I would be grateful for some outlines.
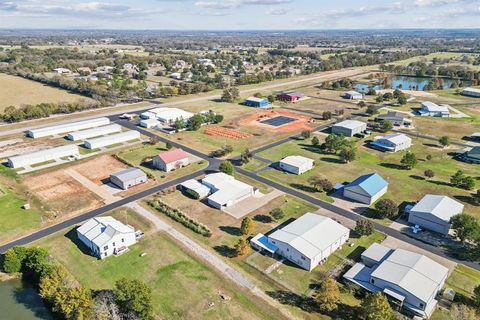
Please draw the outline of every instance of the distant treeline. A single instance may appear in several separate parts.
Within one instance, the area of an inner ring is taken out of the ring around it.
[[[20,122],[26,120],[45,118],[53,114],[68,114],[81,111],[99,108],[103,106],[99,102],[82,100],[78,102],[62,103],[43,103],[35,105],[26,105],[19,107],[11,106],[7,107],[1,115],[1,119],[5,122],[10,123]]]

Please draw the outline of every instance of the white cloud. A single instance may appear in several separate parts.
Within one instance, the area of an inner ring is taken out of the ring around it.
[[[288,11],[286,9],[280,8],[271,8],[269,9],[268,9],[264,12],[268,15],[283,15],[287,14]]]
[[[239,7],[249,5],[276,5],[290,3],[294,0],[226,0],[224,1],[199,1],[194,4],[198,7],[210,9],[219,9],[221,10],[238,8]]]

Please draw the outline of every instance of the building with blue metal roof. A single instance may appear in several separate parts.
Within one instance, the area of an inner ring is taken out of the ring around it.
[[[362,203],[368,204],[372,204],[386,193],[388,189],[388,182],[384,179],[377,173],[373,173],[361,176],[343,188],[343,193],[344,197]]]
[[[269,103],[268,99],[264,98],[249,97],[249,98],[245,100],[244,104],[247,106],[258,108],[265,108],[269,107]]]

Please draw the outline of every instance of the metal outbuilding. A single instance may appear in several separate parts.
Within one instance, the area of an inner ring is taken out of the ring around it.
[[[53,135],[62,134],[69,132],[75,131],[92,128],[106,125],[110,124],[110,120],[106,117],[97,118],[69,123],[68,123],[45,127],[37,129],[27,130],[27,136],[33,138],[39,138]]]
[[[72,132],[68,134],[67,135],[67,139],[74,141],[89,139],[90,138],[97,137],[109,134],[120,132],[122,131],[122,127],[120,125],[116,124],[110,124],[112,125],[105,126],[89,129],[78,131]]]
[[[124,190],[128,190],[128,189],[141,184],[146,183],[148,179],[146,173],[139,169],[131,167],[122,171],[115,173],[110,176],[110,181],[117,186]]]
[[[85,147],[89,149],[94,149],[125,142],[132,140],[140,139],[140,133],[137,131],[127,131],[107,136],[93,139],[86,140],[84,143]]]
[[[79,150],[77,145],[65,145],[67,146],[62,146],[45,150],[38,151],[34,152],[11,157],[8,160],[8,165],[13,168],[19,168],[36,164],[53,160],[61,158],[79,155]]]

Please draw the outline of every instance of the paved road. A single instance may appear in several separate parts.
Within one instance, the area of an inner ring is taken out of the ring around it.
[[[136,202],[126,205],[144,217],[152,222],[157,230],[165,232],[180,243],[193,254],[212,265],[216,269],[224,276],[239,286],[245,288],[258,297],[262,299],[278,310],[288,319],[296,319],[296,318],[275,300],[269,296],[239,271],[229,265],[215,254],[209,251],[186,235],[176,229],[153,213],[143,207]]]

